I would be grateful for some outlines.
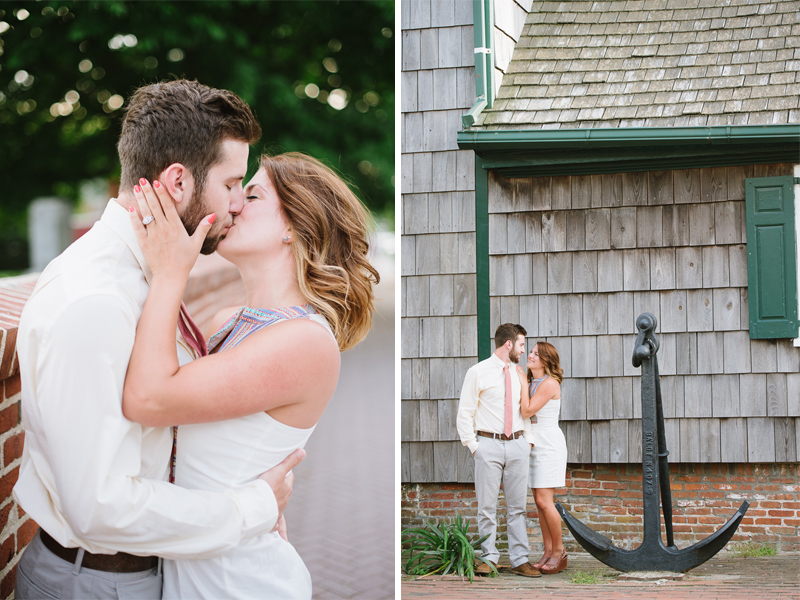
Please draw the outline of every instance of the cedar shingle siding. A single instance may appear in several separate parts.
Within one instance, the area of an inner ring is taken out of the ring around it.
[[[741,0],[634,0],[616,1],[534,2],[493,107],[484,111],[478,123],[489,129],[700,126],[785,124],[800,122],[800,2]]]
[[[561,417],[572,463],[633,463],[641,461],[639,370],[631,366],[636,316],[646,311],[658,317],[659,359],[670,462],[797,462],[800,457],[800,352],[790,339],[752,341],[749,337],[745,178],[792,175],[792,164],[782,163],[582,175],[578,168],[562,176],[506,178],[495,170],[488,173],[489,330],[506,321],[519,322],[529,331],[528,349],[536,339],[547,339],[558,348],[565,371]],[[800,2],[739,0],[656,0],[607,2],[533,2],[512,55],[507,46],[519,32],[496,32],[495,64],[499,90],[493,106],[480,114],[471,131],[490,130],[719,126],[800,123]],[[402,324],[402,478],[404,482],[472,482],[472,459],[459,442],[455,426],[457,402],[465,371],[478,361],[478,316],[476,223],[487,217],[475,213],[475,176],[473,151],[456,150],[460,119],[475,99],[470,19],[459,2],[403,1]],[[495,27],[518,21],[522,2],[495,0]],[[460,34],[460,62],[442,53],[442,38],[454,47]]]

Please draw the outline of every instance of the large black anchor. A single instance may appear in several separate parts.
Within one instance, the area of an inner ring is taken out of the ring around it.
[[[634,367],[641,367],[643,501],[644,533],[642,544],[634,550],[626,550],[615,547],[609,539],[591,529],[568,512],[560,503],[556,504],[557,509],[575,538],[590,554],[607,565],[621,571],[659,571],[684,572],[696,567],[710,559],[724,547],[734,534],[749,506],[749,502],[744,501],[735,514],[716,533],[681,551],[674,544],[672,524],[672,509],[666,441],[658,366],[656,355],[660,344],[654,333],[657,321],[651,313],[644,313],[637,318],[636,325],[639,331],[632,358]],[[660,530],[659,495],[664,518],[667,544],[663,543]]]

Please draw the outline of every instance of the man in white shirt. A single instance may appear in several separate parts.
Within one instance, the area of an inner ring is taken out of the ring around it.
[[[191,234],[206,215],[216,211],[217,219],[206,240],[203,253],[212,253],[244,202],[242,183],[246,173],[249,147],[262,133],[249,107],[236,94],[181,80],[140,87],[130,99],[118,145],[122,169],[120,197],[111,200],[98,224],[46,267],[23,311],[17,336],[22,386],[21,408],[26,437],[19,478],[13,496],[41,528],[19,561],[15,598],[160,598],[161,578],[159,558],[213,557],[276,527],[291,492],[292,477],[286,474],[303,458],[300,451],[247,486],[220,493],[183,489],[169,483],[173,428],[149,428],[126,420],[122,413],[122,390],[137,324],[149,287],[150,274],[129,219],[128,206],[136,206],[132,191],[140,177],[162,182],[175,200],[186,228]],[[181,365],[197,357],[204,341],[187,314],[176,332],[176,347]]]
[[[496,349],[492,356],[469,369],[464,380],[457,415],[457,428],[461,441],[473,454],[475,462],[474,480],[478,505],[478,530],[481,537],[488,536],[481,545],[483,559],[497,565],[500,556],[495,544],[497,524],[496,515],[499,490],[502,482],[506,506],[509,557],[513,573],[529,577],[540,577],[542,572],[530,565],[526,521],[527,489],[529,456],[533,441],[529,419],[523,419],[520,408],[523,371],[519,364],[519,357],[525,353],[525,329],[518,324],[505,323],[498,327],[495,334]],[[475,569],[476,574],[489,574],[493,569],[482,561]]]

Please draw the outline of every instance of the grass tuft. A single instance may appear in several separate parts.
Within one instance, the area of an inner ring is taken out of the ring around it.
[[[600,570],[590,571],[577,570],[569,574],[571,583],[583,585],[593,585],[605,582],[614,577],[614,575]]]
[[[734,551],[738,557],[742,558],[776,556],[777,554],[775,547],[764,544],[761,545],[750,542],[738,545],[734,549]]]

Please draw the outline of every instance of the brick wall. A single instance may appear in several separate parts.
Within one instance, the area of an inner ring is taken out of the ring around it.
[[[17,563],[21,552],[37,531],[38,525],[11,499],[11,491],[18,478],[24,438],[20,417],[19,404],[21,396],[19,367],[15,352],[19,317],[25,302],[35,286],[38,274],[0,279],[0,571],[0,599],[8,599],[13,593]],[[225,307],[244,303],[245,297],[243,285],[236,269],[229,263],[217,255],[200,257],[191,274],[184,297],[190,312],[203,332],[216,312]]]
[[[751,542],[773,546],[780,552],[800,552],[800,464],[684,464],[670,465],[675,542],[682,549],[708,536],[726,522],[745,499],[752,503],[730,543]],[[642,534],[641,465],[634,464],[604,465],[569,465],[565,487],[558,490],[556,498],[574,515],[595,530],[610,538],[618,547],[633,549],[640,543]],[[473,484],[465,483],[407,484],[402,485],[401,528],[422,526],[425,521],[439,522],[460,515],[471,519],[471,529],[477,533],[477,505]],[[543,547],[535,503],[529,491],[528,500],[528,530],[532,557],[537,558]],[[501,500],[498,522],[500,548],[507,548],[504,505]],[[565,545],[569,552],[583,551],[562,523]]]

